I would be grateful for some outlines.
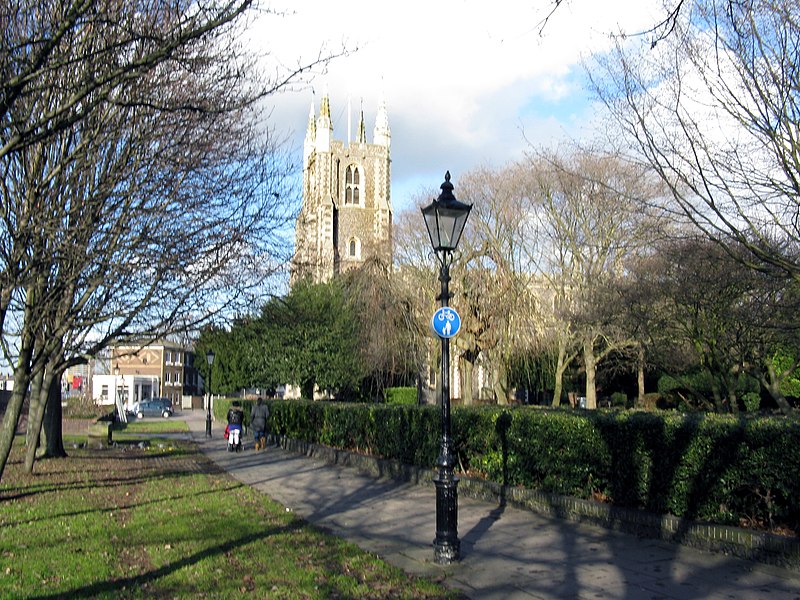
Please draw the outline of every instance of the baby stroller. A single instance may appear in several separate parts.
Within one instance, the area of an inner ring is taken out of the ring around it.
[[[243,447],[242,442],[242,430],[240,426],[234,425],[227,425],[225,431],[224,436],[227,441],[227,447],[229,452],[241,452]]]

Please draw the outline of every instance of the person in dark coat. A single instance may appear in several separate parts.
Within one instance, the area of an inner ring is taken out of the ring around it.
[[[269,409],[261,397],[258,397],[256,404],[253,406],[251,414],[251,426],[254,432],[255,446],[255,450],[262,450],[266,448],[266,431],[267,419],[269,416]]]
[[[237,450],[237,451],[241,449],[241,438],[244,419],[244,414],[239,401],[233,401],[232,405],[227,414],[228,427],[229,433],[229,443],[228,447],[229,451]]]

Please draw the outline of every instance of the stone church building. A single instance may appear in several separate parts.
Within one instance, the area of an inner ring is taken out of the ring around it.
[[[393,208],[390,194],[391,172],[390,143],[391,137],[385,101],[377,109],[371,144],[367,140],[364,112],[360,111],[352,142],[348,107],[346,140],[335,139],[330,100],[326,93],[321,100],[318,116],[312,101],[304,143],[302,206],[296,222],[295,254],[292,260],[290,285],[305,278],[316,283],[324,283],[376,256],[391,265]],[[429,401],[434,401],[439,370],[434,365],[425,369],[421,389]],[[458,359],[451,363],[451,393],[458,397],[461,385]],[[480,363],[473,374],[477,391],[486,385],[486,372]],[[299,387],[287,385],[284,398],[300,398]],[[435,343],[431,340],[429,359],[436,356]],[[425,229],[420,218],[421,233]],[[316,397],[326,397],[321,391]]]
[[[360,265],[369,257],[378,256],[390,262],[392,254],[392,223],[393,213],[390,192],[391,171],[390,144],[391,137],[385,101],[378,107],[371,144],[367,140],[363,109],[360,113],[354,142],[350,140],[350,114],[346,141],[335,139],[329,98],[327,94],[322,98],[318,117],[312,101],[304,144],[303,185],[302,207],[296,223],[296,243],[291,276],[292,283],[305,277],[316,283],[328,281],[337,275]]]

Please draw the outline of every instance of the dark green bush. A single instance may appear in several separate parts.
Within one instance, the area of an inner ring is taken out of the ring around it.
[[[374,404],[350,404],[331,402],[294,401],[271,401],[268,430],[276,434],[350,450],[403,461],[409,464],[433,465],[438,449],[438,412],[435,407]]]
[[[751,392],[744,393],[742,397],[742,401],[744,405],[746,411],[752,413],[758,412],[760,405],[761,400],[759,392]]]
[[[611,406],[617,408],[628,408],[628,399],[626,394],[622,392],[614,392],[611,396]]]
[[[524,407],[457,407],[452,410],[453,449],[459,467],[468,473],[510,485],[587,498],[600,498],[618,505],[725,524],[800,525],[800,424],[780,418],[746,418],[700,414],[683,415],[672,412],[618,411],[578,411]],[[270,432],[431,468],[440,452],[441,412],[438,406],[418,406],[297,401],[271,401]]]

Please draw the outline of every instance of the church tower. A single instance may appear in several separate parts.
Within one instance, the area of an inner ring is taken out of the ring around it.
[[[304,143],[303,190],[302,207],[296,223],[296,242],[291,275],[292,283],[306,277],[317,283],[328,281],[335,276],[359,265],[372,256],[378,256],[390,262],[392,257],[392,222],[393,214],[390,195],[390,132],[385,100],[379,106],[373,132],[373,143],[367,142],[363,108],[360,113],[355,141],[351,143],[348,118],[347,143],[334,139],[329,97],[326,93],[321,102],[318,117],[312,101]]]

